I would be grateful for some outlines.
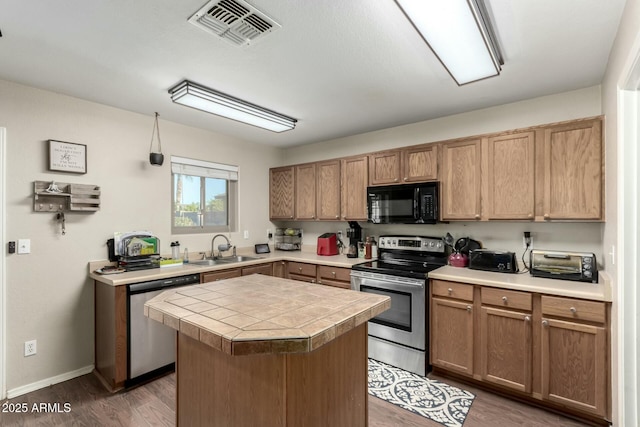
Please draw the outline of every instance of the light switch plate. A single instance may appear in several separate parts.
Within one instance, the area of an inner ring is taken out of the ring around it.
[[[19,239],[18,242],[18,246],[17,250],[18,254],[28,254],[31,252],[30,249],[30,243],[31,245],[30,239]]]

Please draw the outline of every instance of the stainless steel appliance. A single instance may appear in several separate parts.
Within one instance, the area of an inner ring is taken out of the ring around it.
[[[538,250],[532,250],[530,254],[530,273],[532,276],[549,278],[598,283],[598,271],[596,257],[594,253],[552,251]]]
[[[425,183],[385,186],[367,187],[368,221],[373,223],[386,224],[400,223],[404,224],[415,223],[436,223],[438,219],[438,181]]]
[[[484,249],[476,249],[469,252],[469,268],[472,269],[496,272],[515,273],[518,271],[518,266],[516,256],[514,252],[499,251]]]
[[[380,236],[378,260],[353,265],[351,276],[351,288],[363,292],[369,292],[391,297],[391,308],[368,322],[368,345],[369,357],[424,376],[428,370],[427,357],[428,329],[427,278],[428,272],[445,265],[447,261],[448,251],[441,238],[421,236]]]
[[[176,331],[168,326],[163,325],[144,316],[144,303],[166,290],[180,286],[199,283],[199,274],[188,275],[127,285],[127,294],[128,302],[127,306],[128,326],[127,336],[128,346],[128,374],[125,383],[126,387],[151,379],[157,376],[174,370],[176,350],[175,344],[176,340]]]

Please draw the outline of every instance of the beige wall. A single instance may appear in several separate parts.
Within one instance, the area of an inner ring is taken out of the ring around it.
[[[603,243],[604,251],[608,253],[615,247],[618,254],[616,268],[609,269],[614,279],[612,314],[612,325],[613,417],[614,425],[636,425],[640,422],[637,409],[640,405],[640,387],[638,373],[640,369],[638,331],[640,327],[637,283],[627,278],[622,282],[621,272],[637,269],[638,237],[629,237],[633,229],[637,231],[638,221],[637,212],[638,194],[623,194],[617,182],[625,176],[635,176],[637,180],[637,163],[630,168],[636,168],[631,174],[623,168],[625,156],[629,156],[632,148],[638,145],[638,140],[624,139],[621,130],[630,126],[638,130],[638,117],[633,124],[623,120],[622,112],[619,108],[621,100],[618,88],[626,88],[629,73],[635,63],[635,72],[640,71],[637,62],[640,58],[640,0],[628,0],[626,4],[603,82],[603,112],[607,118],[605,130],[608,143],[606,147],[607,191],[607,222],[604,229]],[[624,229],[625,223],[619,223],[619,219],[624,216],[636,222],[632,229]],[[631,254],[624,254],[625,238],[630,239],[626,243],[632,242]],[[639,183],[627,182],[632,186]]]
[[[289,149],[284,152],[282,164],[292,164],[339,157],[398,147],[525,127],[573,119],[601,115],[600,85],[583,89],[470,112],[442,118]],[[514,251],[520,259],[523,250],[522,241],[523,231],[531,231],[535,248],[542,249],[573,250],[595,252],[601,267],[605,266],[602,245],[602,223],[533,224],[526,222],[500,222],[494,223],[452,222],[448,224],[400,226],[386,226],[363,224],[367,233],[375,236],[394,233],[439,236],[449,232],[456,238],[469,236],[482,242],[485,248]],[[304,233],[303,244],[314,245],[318,235],[347,227],[346,223],[335,224],[299,222],[286,225],[303,227]]]
[[[6,263],[7,313],[6,383],[7,391],[93,365],[94,360],[93,333],[93,285],[87,278],[87,261],[107,258],[106,240],[116,231],[150,230],[160,237],[164,254],[169,252],[169,242],[178,240],[192,251],[210,249],[211,235],[171,236],[170,231],[170,154],[238,165],[241,179],[239,186],[240,230],[249,230],[250,240],[242,239],[242,233],[231,233],[232,242],[239,247],[263,241],[268,227],[268,168],[278,161],[278,149],[251,144],[226,136],[163,121],[161,115],[159,123],[165,162],[161,168],[148,165],[149,144],[153,125],[152,112],[145,116],[0,80],[0,127],[7,128],[7,211],[6,234],[8,240],[31,238],[31,255],[8,255]],[[67,234],[63,236],[53,214],[33,212],[33,184],[36,180],[94,184],[101,187],[101,210],[91,214],[67,213]],[[53,139],[86,144],[88,155],[87,175],[79,175],[47,171],[47,139]],[[37,338],[37,355],[23,358],[23,342]]]

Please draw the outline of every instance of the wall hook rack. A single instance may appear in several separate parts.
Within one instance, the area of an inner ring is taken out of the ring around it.
[[[64,211],[79,212],[94,212],[100,210],[100,187],[95,185],[66,183],[51,181],[34,181],[34,211],[39,212],[60,212]]]

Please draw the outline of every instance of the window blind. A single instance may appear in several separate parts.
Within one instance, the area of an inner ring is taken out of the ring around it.
[[[171,165],[172,173],[203,177],[225,179],[231,181],[238,181],[238,167],[236,166],[186,158],[174,156],[171,156]]]

